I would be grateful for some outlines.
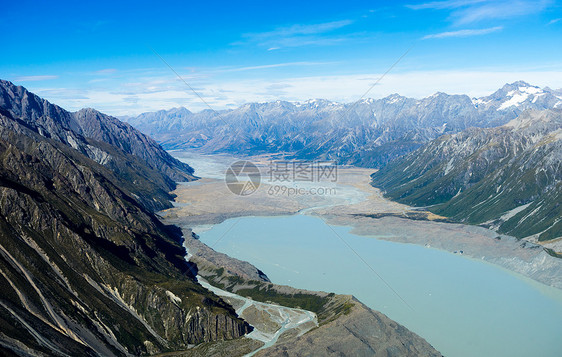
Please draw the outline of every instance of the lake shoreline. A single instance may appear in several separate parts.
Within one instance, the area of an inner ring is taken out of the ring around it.
[[[490,319],[513,320],[510,325],[523,327],[521,313],[529,315],[524,319],[538,331],[539,321],[553,325],[561,319],[550,317],[560,315],[561,290],[557,286],[560,260],[544,254],[542,249],[532,248],[528,241],[521,247],[521,242],[482,227],[443,222],[443,217],[385,199],[379,190],[370,185],[370,170],[358,168],[342,168],[338,174],[337,193],[323,197],[306,195],[278,196],[267,194],[271,184],[262,183],[257,191],[248,196],[238,196],[229,191],[220,174],[221,168],[214,165],[210,177],[200,173],[203,178],[195,184],[181,184],[176,191],[176,207],[160,212],[166,222],[178,225],[186,232],[200,234],[199,243],[223,253],[222,260],[234,257],[264,271],[274,283],[315,291],[331,291],[341,294],[352,294],[372,308],[380,311],[426,339],[445,354],[468,356],[463,350],[478,351],[465,345],[466,339],[453,337],[468,334],[480,341],[482,328],[479,324]],[[484,350],[497,352],[499,340],[517,344],[507,332],[501,332],[498,340],[486,337]],[[283,232],[311,219],[323,222],[314,230]],[[394,288],[422,315],[412,320],[407,308],[393,292]],[[526,305],[519,294],[532,295],[544,303],[542,307]],[[380,281],[368,271],[368,266],[383,269]],[[345,277],[334,271],[334,260],[344,264],[340,268],[348,271]],[[476,325],[467,330],[462,326],[466,317]],[[505,303],[518,305],[517,310],[503,311]],[[428,264],[429,270],[416,278],[417,271]],[[380,255],[374,247],[396,252]],[[454,299],[443,299],[443,294],[461,294]],[[322,239],[312,238],[319,229],[324,231]],[[485,287],[491,288],[494,293],[478,294]],[[494,304],[482,303],[489,296],[494,296]],[[347,249],[341,240],[346,240],[355,248]],[[369,287],[363,286],[365,279],[372,279]],[[446,290],[439,286],[441,278],[446,284]],[[214,157],[204,156],[203,165]],[[479,274],[480,279],[476,283],[472,274]],[[382,284],[388,279],[393,288]],[[401,270],[411,271],[405,276],[400,274]],[[451,337],[439,337],[446,331]],[[323,253],[326,244],[333,246]],[[451,320],[459,321],[449,327]],[[438,323],[431,321],[441,316]],[[490,329],[488,335],[497,334]],[[395,264],[389,271],[388,264]],[[277,226],[276,222],[288,222]],[[320,262],[313,259],[329,259]],[[435,264],[441,264],[437,271]]]
[[[197,165],[210,165],[199,170],[202,178],[194,183],[182,184],[173,192],[176,196],[176,207],[160,212],[166,222],[185,228],[216,225],[232,218],[259,216],[288,216],[296,214],[309,214],[323,218],[329,224],[352,227],[352,233],[363,236],[382,236],[384,240],[430,247],[488,262],[522,275],[546,285],[562,289],[562,276],[557,272],[562,271],[562,259],[552,257],[540,245],[501,234],[480,226],[449,222],[445,218],[419,208],[407,206],[384,198],[380,190],[371,185],[370,175],[373,170],[354,167],[339,167],[336,195],[315,196],[311,195],[272,195],[267,192],[274,183],[263,182],[257,191],[248,196],[238,196],[229,191],[221,175],[229,164],[238,159],[225,156],[215,156],[191,154],[196,156],[189,158],[179,157]],[[268,163],[262,157],[248,158],[264,171]],[[380,234],[389,228],[392,234]]]
[[[199,241],[228,256],[247,262],[265,272],[274,283],[315,291],[331,291],[337,294],[352,294],[368,306],[379,311],[422,336],[446,355],[487,355],[508,356],[499,352],[501,345],[511,344],[509,356],[526,356],[529,352],[511,354],[519,348],[517,337],[507,330],[495,327],[499,322],[520,329],[529,327],[528,335],[538,339],[539,326],[559,326],[562,310],[562,294],[560,290],[534,281],[489,262],[458,255],[436,248],[353,234],[350,226],[329,226],[323,217],[305,214],[304,215],[247,217],[229,220],[201,233]],[[459,352],[468,341],[460,335],[475,339],[483,346],[470,346],[471,353]],[[553,337],[542,336],[541,345]],[[528,305],[530,298],[541,303]],[[552,350],[552,345],[542,351]],[[495,353],[479,353],[485,351]]]

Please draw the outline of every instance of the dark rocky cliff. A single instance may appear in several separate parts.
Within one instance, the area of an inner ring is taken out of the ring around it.
[[[150,210],[160,206],[166,198],[170,177],[150,167],[144,159],[131,154],[135,150],[113,146],[107,137],[87,138],[73,115],[17,87],[2,82],[0,96],[0,288],[0,355],[139,355],[185,349],[190,345],[203,342],[237,338],[251,330],[250,326],[238,317],[230,306],[195,282],[196,267],[185,262],[180,232],[174,227],[163,225]],[[150,189],[160,195],[152,205],[149,200]],[[107,155],[111,156],[113,164],[108,164]]]

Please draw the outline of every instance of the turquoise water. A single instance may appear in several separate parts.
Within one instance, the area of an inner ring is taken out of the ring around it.
[[[304,215],[278,217],[249,217],[230,219],[206,231],[197,232],[204,243],[221,252],[252,263],[265,272],[273,282],[311,290],[319,290],[354,295],[370,307],[380,311],[422,336],[446,356],[560,356],[562,349],[562,291],[535,282],[493,265],[437,250],[415,245],[396,243],[350,234],[349,227],[329,226],[320,218]]]

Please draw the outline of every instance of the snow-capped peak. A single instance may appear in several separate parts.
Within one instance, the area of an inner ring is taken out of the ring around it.
[[[392,104],[397,102],[401,100],[403,97],[400,95],[396,93],[389,95],[383,99],[389,104]]]
[[[534,103],[537,100],[538,96],[544,95],[545,93],[541,88],[537,86],[533,86],[523,81],[519,81],[514,83],[506,85],[501,89],[509,90],[505,95],[506,98],[498,108],[498,110],[504,110],[511,107],[520,105],[524,102],[528,100]]]
[[[535,94],[543,92],[538,86],[522,86],[518,88],[519,92],[529,93],[530,94]]]
[[[293,102],[293,105],[298,108],[303,106],[305,107],[318,108],[328,106],[336,106],[341,105],[337,102],[336,102],[324,99],[309,99],[305,101],[301,101]]]
[[[485,105],[491,102],[489,101],[491,100],[486,100],[482,98],[471,98],[471,100],[475,107],[477,107],[481,105]]]

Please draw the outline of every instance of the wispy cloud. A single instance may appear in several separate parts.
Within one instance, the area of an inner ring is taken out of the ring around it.
[[[434,34],[426,35],[421,39],[437,39],[441,38],[460,37],[466,37],[483,35],[499,31],[500,31],[504,28],[501,26],[496,26],[496,27],[481,29],[467,29],[455,31],[445,32]]]
[[[215,70],[214,72],[238,72],[256,70],[268,69],[285,67],[302,66],[313,66],[329,64],[335,62],[312,62],[302,61],[300,62],[288,62],[271,64],[251,66],[241,67],[227,68]]]
[[[33,75],[31,76],[22,76],[15,79],[16,82],[23,82],[40,81],[56,79],[59,77],[56,75]]]
[[[553,19],[548,22],[547,25],[552,25],[562,20],[562,18],[555,18],[557,19]]]
[[[447,1],[436,1],[418,4],[414,4],[406,5],[406,7],[416,10],[425,9],[451,9],[460,7],[465,6],[473,5],[482,3],[488,0],[449,0]]]
[[[296,24],[286,27],[280,27],[272,31],[254,34],[250,34],[247,36],[262,38],[285,36],[306,35],[325,33],[331,31],[350,25],[354,21],[350,20],[339,20],[341,21],[336,21],[314,24],[309,24],[305,25],[301,24]]]
[[[249,33],[241,35],[244,40],[234,43],[234,45],[247,44],[254,44],[262,47],[266,47],[269,51],[276,50],[285,47],[297,47],[309,45],[327,45],[342,41],[343,37],[334,36],[333,32],[352,24],[353,20],[341,20],[337,21],[313,24],[296,24],[289,26],[279,27],[271,31],[256,33]]]
[[[541,12],[547,8],[552,2],[552,0],[459,0],[445,0],[443,1],[436,1],[419,4],[406,5],[409,8],[415,10],[423,10],[427,9],[434,10],[451,10],[450,18],[456,25],[461,25],[488,20],[505,19],[529,15]]]
[[[94,74],[101,75],[105,75],[112,74],[118,71],[117,70],[117,69],[112,68],[108,68],[106,69],[102,69],[94,72]]]

